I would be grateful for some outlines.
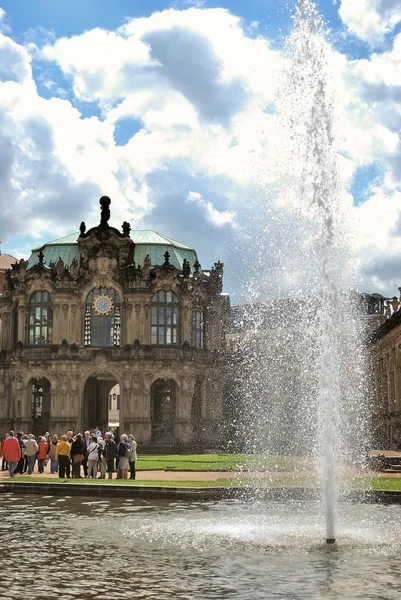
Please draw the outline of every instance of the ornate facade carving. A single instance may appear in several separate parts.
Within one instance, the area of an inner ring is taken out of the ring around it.
[[[122,232],[110,226],[110,203],[103,198],[101,202],[101,218],[99,226],[89,229],[82,222],[76,246],[77,254],[68,264],[63,254],[55,263],[47,264],[45,246],[40,251],[40,257],[28,264],[23,262],[8,275],[8,283],[0,300],[0,313],[2,320],[0,375],[0,406],[4,407],[0,422],[3,429],[13,426],[30,433],[32,426],[31,390],[33,382],[39,382],[50,396],[47,400],[48,420],[45,429],[61,434],[68,429],[82,429],[91,410],[103,411],[98,398],[109,386],[118,382],[121,392],[120,431],[133,429],[141,444],[151,446],[155,444],[182,446],[194,443],[193,426],[190,416],[196,378],[204,380],[224,377],[225,324],[228,317],[229,299],[220,293],[224,266],[217,262],[211,271],[202,271],[198,260],[193,271],[186,258],[182,270],[172,264],[170,253],[166,251],[161,264],[153,264],[149,255],[135,261],[135,247],[129,224],[124,222]],[[205,343],[199,348],[191,344],[192,311],[194,307],[204,309]],[[95,313],[86,298],[95,289],[106,298],[114,289],[120,301]],[[159,440],[155,439],[155,418],[171,420]],[[177,300],[177,322],[172,323],[169,305],[170,292]],[[35,292],[49,292],[50,302],[40,296],[34,312],[31,301]],[[166,292],[165,304],[155,305],[152,298],[160,291]],[[203,442],[216,445],[217,422],[212,439]],[[221,403],[223,399],[215,396],[212,402]]]

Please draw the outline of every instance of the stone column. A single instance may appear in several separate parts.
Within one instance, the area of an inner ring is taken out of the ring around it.
[[[3,308],[1,315],[2,323],[1,332],[2,336],[1,343],[1,349],[9,350],[12,348],[11,319],[11,310],[8,306]]]
[[[211,371],[205,382],[204,402],[202,408],[202,423],[203,443],[213,447],[219,446],[223,439],[223,429],[221,426],[223,417],[222,412],[222,401],[224,382],[218,370]]]
[[[19,302],[17,309],[18,313],[18,317],[17,321],[18,325],[18,330],[16,340],[17,342],[20,341],[25,345],[29,342],[28,338],[27,325],[27,310],[25,298]]]
[[[185,299],[182,303],[181,310],[181,343],[188,342],[191,346],[191,339],[192,317],[192,306],[189,300]]]
[[[127,389],[127,411],[124,417],[125,426],[127,433],[133,433],[137,441],[141,443],[149,443],[150,439],[150,424],[149,411],[145,408],[143,383],[139,373],[135,373],[132,377],[130,390]]]
[[[134,340],[134,328],[133,307],[133,303],[130,297],[129,301],[127,298],[124,302],[124,319],[122,316],[122,321],[121,325],[122,333],[124,333],[124,337],[120,338],[122,339],[121,346],[128,344],[132,344]]]
[[[61,308],[59,303],[54,303],[53,308],[53,322],[52,339],[52,343],[57,345],[60,344],[62,339],[59,332],[60,330],[60,324]]]
[[[0,368],[0,430],[4,432],[9,430],[11,427],[10,416],[11,418],[10,401],[10,392],[9,373],[4,372]]]
[[[176,410],[176,415],[174,423],[174,431],[175,437],[180,444],[189,444],[192,440],[192,435],[191,412],[193,395],[194,393],[195,379],[195,375],[188,375],[181,378],[180,385],[177,385]]]
[[[152,307],[151,298],[144,300],[142,306],[140,316],[140,338],[141,344],[150,345],[151,343],[151,313]]]

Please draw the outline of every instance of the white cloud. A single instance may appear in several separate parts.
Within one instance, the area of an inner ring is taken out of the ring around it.
[[[252,210],[253,197],[263,193],[263,207],[275,205],[269,187],[276,178],[282,140],[277,138],[276,116],[264,108],[274,101],[283,58],[257,31],[226,10],[192,8],[185,10],[170,9],[130,21],[115,32],[97,28],[72,37],[50,40],[43,49],[30,43],[25,48],[4,35],[0,37],[0,182],[3,191],[0,230],[3,239],[21,229],[20,214],[24,214],[24,229],[42,232],[47,229],[53,238],[76,226],[83,219],[97,220],[97,198],[104,193],[112,197],[112,222],[129,219],[134,227],[151,226],[192,245],[211,262],[222,256],[224,239],[231,240]],[[395,258],[401,255],[401,231],[393,226],[400,221],[401,158],[400,129],[401,36],[396,37],[392,49],[362,60],[352,60],[334,51],[331,56],[341,114],[339,126],[342,172],[349,183],[358,167],[378,164],[385,180],[380,189],[371,189],[367,203],[354,210],[358,224],[358,243],[367,285],[384,291],[394,284]],[[56,97],[67,93],[46,73],[57,65],[71,84],[73,101],[63,97],[43,98],[38,94],[30,63],[44,67],[41,83]],[[123,146],[115,143],[116,132],[125,119],[135,120],[136,127]],[[102,117],[83,118],[73,103],[96,102]],[[288,223],[280,224],[274,208],[266,226],[272,241],[280,237],[273,227],[285,228]],[[373,5],[385,14],[383,3]],[[348,3],[343,1],[342,17]],[[250,215],[257,222],[260,214]],[[350,30],[353,21],[347,16]]]
[[[22,83],[31,77],[30,57],[24,49],[4,34],[0,33],[0,82],[12,81],[18,83]]]
[[[80,219],[97,219],[97,197],[105,192],[112,197],[112,219],[130,219],[134,227],[156,223],[160,215],[166,215],[161,225],[166,232],[180,239],[184,227],[191,235],[190,244],[199,239],[198,251],[202,257],[202,248],[213,261],[219,258],[211,249],[218,251],[223,241],[217,231],[235,227],[235,213],[228,205],[227,194],[232,198],[238,197],[237,181],[244,185],[252,178],[254,157],[248,155],[260,146],[254,134],[266,118],[263,112],[265,102],[273,97],[272,73],[280,55],[270,50],[268,42],[261,38],[248,37],[239,18],[224,10],[189,9],[185,11],[168,10],[145,19],[135,19],[116,32],[95,29],[73,37],[56,40],[41,49],[30,41],[25,48],[3,36],[2,43],[8,57],[0,91],[0,144],[4,150],[0,176],[7,199],[0,228],[4,239],[20,230],[19,214],[24,214],[24,230],[31,230],[31,236],[56,237],[77,226]],[[57,82],[46,76],[46,66],[55,61],[71,84],[75,99],[99,103],[103,120],[96,117],[84,118],[66,97],[41,98],[37,91],[27,49],[38,67],[44,59],[41,83],[51,93],[62,96]],[[116,129],[123,118],[138,119],[139,127],[125,145],[117,146],[114,137]],[[186,200],[195,185],[202,192],[196,202]],[[271,76],[271,85],[265,90],[259,78]],[[208,227],[208,244],[199,227]],[[182,56],[188,57],[185,71]],[[163,210],[168,195],[168,210]]]
[[[0,31],[6,33],[8,33],[10,30],[9,26],[6,23],[6,12],[1,6],[0,9]]]
[[[204,199],[201,194],[197,193],[198,192],[189,191],[187,198],[187,202],[192,202],[196,204],[206,213],[207,219],[209,222],[218,227],[221,227],[225,225],[229,225],[234,226],[236,222],[234,221],[235,215],[233,212],[225,211],[220,211],[216,209],[212,202]]]
[[[342,0],[339,10],[339,14],[344,24],[351,33],[373,46],[383,43],[385,36],[391,32],[401,20],[401,4],[399,0]]]
[[[249,102],[257,101],[261,104],[274,97],[272,73],[277,63],[278,54],[270,50],[266,39],[259,37],[248,37],[243,30],[241,20],[224,9],[205,9],[191,8],[183,11],[171,9],[155,13],[149,17],[133,19],[116,32],[95,29],[70,38],[62,38],[44,48],[42,54],[45,59],[56,62],[67,76],[72,78],[75,96],[85,100],[95,100],[107,108],[130,95],[144,91],[159,95],[173,92],[180,95],[196,109],[201,119],[225,121]]]

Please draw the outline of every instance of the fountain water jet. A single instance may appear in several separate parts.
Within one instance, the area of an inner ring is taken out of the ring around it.
[[[312,219],[315,235],[311,245],[308,239],[308,250],[314,252],[317,258],[312,275],[314,290],[318,297],[316,317],[317,332],[319,340],[318,383],[319,445],[322,495],[325,517],[327,543],[334,543],[336,535],[336,509],[337,495],[336,472],[336,446],[338,431],[338,400],[340,393],[339,352],[339,322],[341,303],[341,286],[344,282],[336,267],[339,262],[343,267],[348,261],[338,243],[338,237],[345,234],[339,219],[342,189],[338,175],[337,152],[333,127],[334,99],[329,83],[328,50],[323,31],[323,22],[314,2],[310,0],[299,0],[296,11],[294,29],[288,41],[288,48],[291,54],[288,82],[293,96],[299,103],[294,115],[298,119],[293,138],[300,156],[301,186],[294,191],[298,196],[304,216]]]
[[[289,64],[285,89],[292,95],[289,104],[292,119],[284,110],[292,140],[292,150],[299,159],[295,169],[295,179],[299,181],[294,190],[303,217],[312,224],[312,238],[306,238],[307,255],[312,255],[313,268],[309,273],[311,287],[316,300],[315,331],[319,343],[317,365],[318,383],[317,387],[318,405],[318,449],[327,543],[334,543],[336,536],[337,470],[337,453],[340,445],[339,406],[343,384],[341,371],[343,359],[343,321],[356,318],[343,299],[344,293],[355,281],[354,267],[350,241],[349,218],[350,207],[340,175],[336,130],[336,92],[332,75],[333,65],[331,59],[333,53],[325,38],[323,20],[313,0],[298,0],[293,31],[288,40]]]
[[[295,428],[304,429],[302,451],[313,453],[319,466],[327,543],[334,543],[337,529],[336,518],[338,466],[338,455],[361,452],[361,439],[366,443],[366,420],[361,414],[364,410],[362,377],[363,368],[353,374],[351,366],[356,355],[362,365],[361,327],[350,292],[357,287],[358,277],[352,247],[350,216],[352,203],[341,177],[337,139],[335,55],[325,37],[325,26],[313,0],[298,0],[293,28],[286,45],[284,74],[277,100],[277,121],[276,142],[266,159],[277,172],[276,189],[272,191],[276,208],[287,216],[279,242],[280,254],[285,253],[282,281],[290,282],[285,296],[295,300],[301,326],[298,330],[298,337],[282,331],[291,320],[285,310],[274,309],[281,324],[275,333],[269,328],[263,354],[252,351],[252,337],[264,335],[264,316],[254,315],[253,328],[249,335],[249,351],[252,376],[247,380],[245,394],[250,404],[255,407],[255,395],[258,399],[253,414],[255,438],[271,438],[281,426],[287,437],[289,429],[282,426],[283,416],[288,420],[288,411],[299,411],[293,419],[290,441],[302,435]],[[283,346],[293,346],[302,373],[297,382],[276,391],[273,384],[265,391],[274,377],[282,383],[276,372],[286,370]],[[296,406],[294,388],[298,388],[298,396],[303,396]],[[269,414],[263,418],[258,416],[263,410]],[[271,210],[263,217],[271,220]],[[268,366],[261,366],[261,357]]]

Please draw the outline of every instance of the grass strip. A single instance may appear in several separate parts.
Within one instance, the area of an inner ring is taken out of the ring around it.
[[[168,470],[205,472],[212,471],[216,472],[221,471],[229,471],[238,472],[242,471],[279,472],[287,472],[307,470],[309,461],[301,457],[282,456],[274,455],[222,454],[212,454],[210,455],[145,455],[140,457],[137,462],[137,470]]]
[[[18,476],[11,481],[18,483],[50,484],[61,483],[68,484],[101,485],[122,485],[145,486],[178,487],[198,487],[202,488],[225,487],[260,488],[292,487],[311,488],[315,489],[319,487],[318,479],[311,477],[275,477],[271,479],[267,477],[225,478],[220,478],[216,480],[194,480],[190,481],[174,480],[153,480],[89,479],[75,480],[77,479],[41,478],[26,476]],[[341,488],[345,490],[352,490],[401,491],[401,478],[361,477],[357,478],[348,478],[343,480]],[[3,482],[10,482],[12,479],[4,479]]]

